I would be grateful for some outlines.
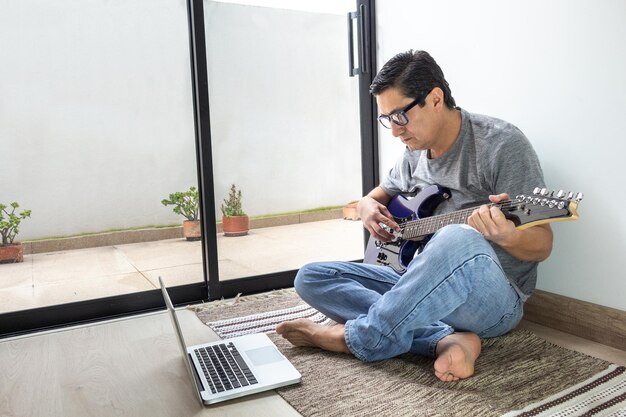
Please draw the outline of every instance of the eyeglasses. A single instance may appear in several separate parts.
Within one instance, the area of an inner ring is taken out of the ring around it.
[[[427,93],[417,98],[404,108],[389,115],[381,115],[377,118],[381,125],[390,130],[392,126],[392,122],[399,126],[405,126],[409,121],[408,116],[405,114],[419,103],[423,101],[424,99],[429,93]]]

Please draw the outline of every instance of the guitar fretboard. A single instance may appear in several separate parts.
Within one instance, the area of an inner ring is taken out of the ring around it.
[[[433,234],[440,229],[448,225],[455,224],[467,224],[467,219],[478,206],[476,207],[468,208],[445,214],[428,217],[422,219],[412,220],[404,223],[401,227],[402,238],[406,240],[416,239],[425,236]],[[496,206],[501,208],[510,207],[518,202],[510,200],[505,202],[488,204],[489,207]]]

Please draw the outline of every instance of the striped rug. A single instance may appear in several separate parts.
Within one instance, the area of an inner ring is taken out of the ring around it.
[[[507,413],[502,417],[525,417],[535,416],[539,417],[600,416],[626,416],[626,371],[624,366],[610,365],[606,370],[599,373],[581,383],[547,398],[540,402],[534,403],[520,410]]]
[[[277,325],[282,322],[303,318],[308,319],[318,324],[329,325],[334,322],[307,304],[302,304],[297,306],[260,314],[254,314],[246,316],[206,323],[223,339],[249,334],[258,333],[269,333],[274,332]]]
[[[626,373],[625,368],[553,345],[525,330],[517,330],[505,336],[484,341],[482,353],[476,364],[476,374],[471,378],[454,383],[442,383],[432,373],[432,360],[408,354],[377,363],[364,363],[349,355],[326,352],[319,349],[293,347],[274,332],[275,325],[283,321],[304,317],[322,324],[334,324],[331,320],[304,303],[291,289],[271,293],[240,298],[235,302],[217,302],[194,307],[199,318],[223,338],[258,332],[266,332],[284,354],[304,376],[301,384],[276,390],[280,395],[304,416],[350,417],[389,416],[517,416],[597,416],[626,417]]]

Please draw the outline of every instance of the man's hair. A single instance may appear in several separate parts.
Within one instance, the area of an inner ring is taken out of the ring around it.
[[[451,94],[449,85],[445,78],[441,69],[432,57],[426,51],[416,51],[410,50],[398,54],[389,60],[381,69],[375,77],[370,87],[370,91],[373,95],[377,95],[389,88],[394,87],[398,88],[406,97],[412,98],[425,97],[433,88],[438,87],[444,92],[444,101],[449,110],[456,107],[455,101]],[[423,99],[419,104],[420,108],[424,106],[425,102]]]

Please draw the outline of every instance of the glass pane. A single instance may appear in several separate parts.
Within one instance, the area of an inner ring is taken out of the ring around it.
[[[0,130],[2,161],[0,165],[0,204],[18,202],[22,209],[32,209],[31,217],[22,220],[16,240],[24,243],[24,262],[0,264],[0,312],[43,306],[154,289],[160,274],[171,285],[203,280],[200,241],[188,242],[182,238],[182,217],[161,203],[170,193],[186,190],[197,183],[186,3],[178,0],[128,1],[91,0],[86,2],[63,0],[31,0],[27,2],[0,2],[0,39],[6,40],[0,50]]]
[[[326,3],[328,8],[314,2],[293,2],[298,10],[275,7],[271,1],[258,1],[254,5],[204,1],[216,209],[218,220],[222,217],[221,208],[233,184],[242,192],[242,209],[249,217],[249,232],[246,236],[228,237],[218,233],[218,251],[220,278],[227,279],[295,269],[310,261],[360,259],[363,255],[363,230],[360,222],[343,219],[342,206],[361,197],[361,181],[358,88],[358,79],[348,77],[348,55],[346,13],[355,6],[353,1]]]

